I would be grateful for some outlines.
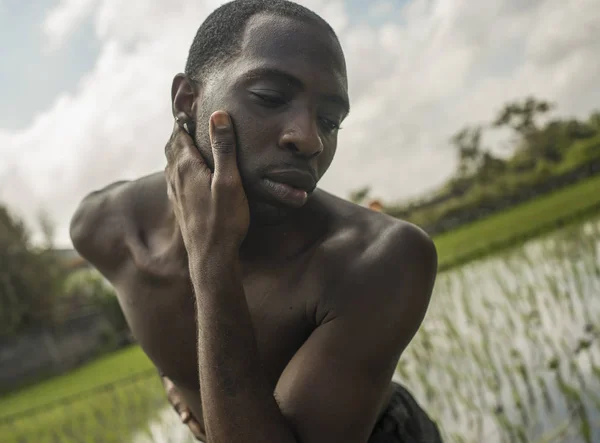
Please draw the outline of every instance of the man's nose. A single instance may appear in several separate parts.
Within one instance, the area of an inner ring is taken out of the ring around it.
[[[311,158],[318,156],[323,150],[323,145],[315,118],[308,113],[303,113],[303,115],[297,115],[290,123],[280,138],[280,147],[290,150],[300,157]]]

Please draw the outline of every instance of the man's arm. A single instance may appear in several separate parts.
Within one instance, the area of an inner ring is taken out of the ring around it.
[[[129,327],[144,351],[157,367],[177,385],[177,395],[185,399],[186,405],[196,417],[201,417],[200,397],[194,383],[189,387],[189,381],[197,380],[194,359],[180,357],[194,353],[196,334],[193,318],[194,302],[187,297],[170,295],[190,294],[189,275],[185,251],[177,249],[183,247],[177,225],[172,218],[173,212],[167,196],[163,171],[129,182],[118,182],[90,194],[81,202],[71,221],[71,236],[75,250],[108,279],[115,288]],[[148,243],[155,246],[159,253],[154,253]],[[158,232],[160,240],[150,238]],[[178,337],[177,343],[173,343],[172,337]],[[174,322],[167,319],[183,319]],[[158,242],[166,242],[156,247]]]
[[[238,272],[234,264],[228,271],[215,274],[215,280],[195,277],[198,300],[205,308],[198,311],[200,373],[206,424],[211,441],[235,441],[258,442],[266,441],[311,443],[330,442],[365,443],[373,429],[399,358],[419,327],[426,312],[436,273],[437,263],[434,245],[422,233],[411,227],[403,227],[396,233],[385,238],[389,244],[376,251],[368,251],[355,263],[355,268],[340,285],[340,307],[330,311],[326,321],[315,330],[286,367],[273,393],[264,376]],[[192,276],[202,274],[203,270],[192,269]]]
[[[275,394],[284,415],[294,429],[299,441],[310,443],[336,441],[363,443],[367,441],[376,421],[400,356],[420,326],[428,306],[437,271],[437,255],[433,243],[422,231],[410,225],[400,225],[392,228],[356,260],[354,267],[346,272],[333,299],[339,299],[330,309],[325,321],[316,329],[287,366],[278,383]]]

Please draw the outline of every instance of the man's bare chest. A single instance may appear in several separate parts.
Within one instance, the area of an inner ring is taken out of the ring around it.
[[[184,279],[167,282],[137,279],[117,288],[122,306],[133,333],[142,347],[158,368],[175,381],[194,389],[198,387],[197,337],[196,312],[203,307],[198,306],[190,284]],[[258,272],[247,275],[244,279],[245,295],[259,351],[267,376],[274,386],[285,367],[315,327],[315,310],[321,287],[318,277],[309,272],[303,273],[275,270],[268,272]],[[211,315],[219,315],[218,311]]]

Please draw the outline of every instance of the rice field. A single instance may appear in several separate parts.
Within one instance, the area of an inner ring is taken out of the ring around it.
[[[580,182],[515,206],[480,220],[462,226],[434,237],[439,257],[439,268],[445,270],[482,258],[501,250],[509,249],[526,241],[554,231],[560,227],[573,224],[589,219],[600,212],[600,175],[596,175]]]
[[[0,442],[6,443],[129,443],[158,413],[166,404],[164,394],[156,373],[150,374],[146,372],[117,383],[90,392],[86,395],[44,408],[38,408],[32,413],[19,414],[4,420],[0,416]]]
[[[430,308],[422,327],[401,358],[396,378],[409,388],[439,424],[447,442],[600,442],[600,221],[594,221],[572,227],[501,256],[479,261],[439,276]]]
[[[541,443],[562,442],[600,442],[600,219],[567,228],[502,254],[441,273],[438,277],[429,311],[421,328],[401,358],[395,378],[409,389],[440,426],[446,442],[528,442]],[[0,412],[0,441],[11,443],[47,442],[73,443],[77,442],[190,443],[194,441],[168,406],[156,374],[147,375],[36,413],[4,422]],[[35,403],[36,392],[30,390],[29,401]]]

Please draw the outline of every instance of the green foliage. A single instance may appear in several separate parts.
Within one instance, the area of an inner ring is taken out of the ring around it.
[[[159,409],[166,406],[166,396],[152,363],[138,346],[132,346],[95,361],[70,373],[59,376],[0,399],[0,442],[72,442],[97,441],[119,443],[129,441],[135,430],[143,429],[147,422],[156,415]],[[36,407],[36,414],[19,415]],[[3,421],[6,417],[15,415],[20,418]]]
[[[158,415],[161,408],[167,407],[166,396],[156,373],[149,373],[142,377],[90,393],[88,397],[81,397],[71,403],[60,405],[54,404],[46,410],[38,411],[34,416],[23,416],[11,421],[10,427],[0,425],[0,441],[7,443],[29,442],[33,443],[48,442],[75,443],[88,442],[119,443],[133,441],[135,435],[146,427],[149,421]]]
[[[122,378],[129,377],[144,371],[152,370],[154,366],[139,346],[131,346],[98,359],[68,373],[58,376],[35,385],[2,397],[0,401],[0,419],[5,416],[18,413],[33,408],[39,407],[59,399],[68,397],[89,389],[93,389]]]
[[[536,118],[540,115],[547,113],[555,106],[551,103],[543,100],[539,100],[531,96],[523,100],[523,102],[512,102],[505,105],[493,123],[494,127],[500,127],[507,126],[511,128],[516,132],[523,134],[527,134],[533,132],[537,129]]]
[[[483,151],[481,144],[482,129],[480,127],[470,128],[467,127],[461,130],[451,138],[451,142],[455,147],[457,151],[459,161],[457,175],[460,177],[464,177],[471,176],[477,172],[481,166],[482,163]]]
[[[114,331],[124,331],[127,325],[114,290],[110,284],[100,273],[93,269],[84,269],[75,272],[68,276],[65,281],[62,293],[62,298],[68,300],[70,305],[75,307],[80,306],[91,306],[101,311],[111,324]]]
[[[484,219],[434,237],[434,241],[438,251],[440,269],[445,269],[488,254],[492,251],[509,247],[522,243],[526,239],[544,232],[548,232],[569,221],[587,217],[600,211],[600,175],[560,190],[556,192],[516,206],[510,209]]]
[[[573,169],[579,165],[589,163],[600,159],[600,132],[594,137],[576,141],[569,150],[562,165],[559,170],[562,171]]]
[[[600,163],[600,112],[593,113],[586,121],[553,119],[540,126],[538,119],[553,108],[552,104],[529,96],[523,101],[506,104],[489,128],[509,127],[515,134],[512,144],[512,155],[505,159],[500,158],[482,145],[484,126],[465,127],[452,137],[451,142],[457,153],[458,165],[454,176],[437,192],[432,204],[386,205],[386,212],[393,216],[403,218],[429,230],[442,226],[454,227],[459,224],[475,220],[509,206],[522,202],[526,198],[537,196],[551,188],[548,184],[557,183],[566,175],[585,170],[588,164]],[[578,172],[571,181],[583,178],[590,173]]]
[[[7,208],[0,205],[0,339],[11,336],[21,329],[36,325],[42,325],[52,320],[52,304],[63,277],[61,270],[48,249],[39,249],[32,246],[28,232],[23,222],[9,212]]]

